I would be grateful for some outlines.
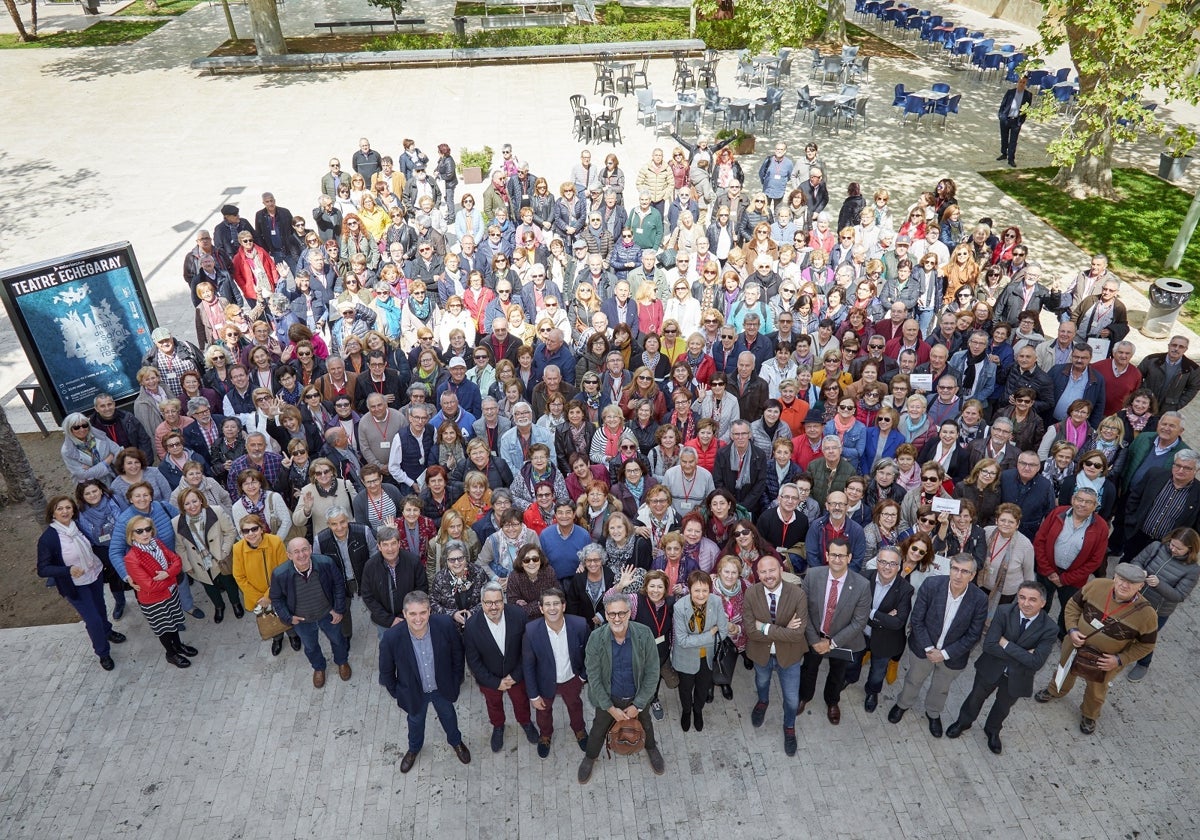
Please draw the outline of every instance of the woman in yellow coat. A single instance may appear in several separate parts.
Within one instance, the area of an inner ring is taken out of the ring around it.
[[[265,532],[263,520],[254,514],[244,517],[239,524],[241,539],[233,546],[233,575],[242,593],[246,609],[260,612],[270,608],[271,601],[269,595],[271,576],[275,568],[288,561],[283,540],[279,536]],[[272,637],[271,649],[273,656],[277,656],[282,649],[284,633]],[[293,629],[286,632],[294,650],[299,650],[302,642]]]

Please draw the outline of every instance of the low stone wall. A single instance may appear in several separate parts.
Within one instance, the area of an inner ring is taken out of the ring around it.
[[[959,5],[986,14],[991,17],[997,18],[1030,28],[1035,30],[1043,16],[1043,8],[1041,3],[1034,0],[954,0]]]

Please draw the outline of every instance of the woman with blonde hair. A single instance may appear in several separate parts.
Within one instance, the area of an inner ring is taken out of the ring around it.
[[[445,308],[435,327],[435,340],[443,350],[447,350],[454,346],[452,339],[455,331],[461,332],[466,344],[459,344],[458,349],[474,347],[476,332],[476,322],[471,312],[465,308],[463,298],[458,295],[452,295],[447,299]]]
[[[963,243],[954,248],[949,261],[941,270],[945,283],[943,301],[946,306],[955,301],[956,294],[960,288],[968,287],[973,293],[980,274],[980,268],[974,259],[969,244]]]
[[[437,573],[446,567],[445,556],[448,543],[460,542],[466,546],[468,563],[473,568],[478,559],[482,546],[477,534],[467,525],[462,515],[452,507],[444,513],[437,535],[429,541],[425,559],[428,578],[431,582]]]
[[[638,325],[640,334],[659,333],[663,324],[664,314],[664,303],[657,299],[657,291],[653,283],[648,281],[640,284],[634,296],[638,309]]]
[[[408,299],[404,305],[400,325],[400,341],[406,352],[412,349],[414,338],[419,327],[424,326],[436,332],[442,317],[442,312],[436,305],[435,297],[429,294],[425,283],[419,280],[412,280],[408,287]]]
[[[519,304],[513,303],[504,311],[509,324],[509,333],[522,341],[526,347],[532,347],[533,341],[536,336],[536,327],[526,319],[526,314]]]

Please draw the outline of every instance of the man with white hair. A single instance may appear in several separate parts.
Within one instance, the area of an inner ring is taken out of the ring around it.
[[[508,465],[514,475],[519,475],[523,466],[528,460],[529,447],[536,443],[542,443],[550,449],[550,463],[556,463],[556,453],[553,433],[544,427],[533,425],[534,416],[532,407],[529,403],[522,401],[513,406],[512,417],[514,426],[502,435],[500,442],[500,456]]]

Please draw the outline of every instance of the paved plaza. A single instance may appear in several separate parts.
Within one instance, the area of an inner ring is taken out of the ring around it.
[[[484,704],[470,677],[457,708],[473,762],[462,767],[431,719],[425,747],[410,775],[398,773],[407,738],[404,717],[377,682],[377,654],[365,610],[355,601],[354,678],[315,691],[304,655],[290,650],[273,659],[250,620],[190,621],[184,640],[202,651],[188,671],[172,669],[135,608],[118,624],[130,642],[114,648],[115,672],[98,669],[81,625],[0,630],[0,715],[8,735],[0,752],[0,838],[438,838],[868,838],[1193,838],[1200,830],[1195,794],[1200,756],[1200,717],[1194,691],[1200,632],[1194,607],[1180,609],[1164,632],[1153,670],[1141,685],[1118,678],[1093,738],[1077,733],[1079,693],[1044,707],[1022,700],[1004,730],[1004,755],[989,754],[979,725],[956,741],[930,738],[918,707],[898,726],[885,720],[900,684],[886,687],[875,715],[863,712],[861,688],[846,690],[841,726],[830,726],[818,701],[799,720],[800,754],[784,757],[777,687],[763,729],[751,727],[752,674],[738,668],[733,702],[717,698],[704,733],[680,732],[678,699],[664,688],[667,719],[656,726],[668,773],[654,777],[644,756],[602,758],[588,787],[575,783],[579,752],[560,706],[553,753],[541,761],[510,719],[505,751],[492,755]],[[309,216],[329,154],[348,159],[364,133],[382,153],[396,155],[401,137],[413,137],[428,154],[442,141],[455,150],[510,142],[535,173],[564,178],[581,147],[570,139],[569,94],[593,91],[590,64],[547,65],[201,78],[186,63],[226,37],[221,12],[201,6],[130,48],[86,51],[0,51],[0,207],[0,268],[125,239],[133,241],[161,320],[187,336],[193,326],[179,267],[197,229],[217,223],[219,206],[233,200],[251,217],[266,189],[292,210]],[[864,130],[815,135],[829,166],[832,205],[839,206],[848,180],[888,187],[900,207],[946,174],[956,179],[965,217],[1015,221],[1018,207],[975,173],[996,165],[995,109],[1003,89],[935,64],[881,60],[871,64],[869,122]],[[944,81],[965,92],[962,116],[947,128],[900,128],[888,106],[893,85]],[[1020,217],[1028,239],[1053,278],[1086,264],[1086,257],[1043,223]],[[33,428],[11,392],[28,370],[6,318],[0,325],[0,393],[16,425]],[[281,14],[287,34],[308,32],[314,19],[368,8],[351,0],[289,0]],[[615,148],[630,181],[660,139],[635,123],[631,96],[622,122],[626,142]],[[1051,128],[1027,125],[1021,136],[1019,165],[1041,165]],[[1158,146],[1150,141],[1118,151],[1118,162],[1153,168]],[[791,122],[793,94],[774,135],[801,147],[811,132]],[[1028,39],[1030,33],[957,9],[955,14],[986,29]],[[445,2],[414,0],[405,13],[447,17]],[[654,61],[649,76],[656,89],[670,91],[670,62]],[[951,691],[946,724],[970,687],[970,668]],[[719,70],[721,90],[733,93],[733,60],[728,55]],[[1200,417],[1191,410],[1187,438],[1200,440]],[[1146,310],[1144,297],[1124,292],[1130,311]],[[1133,331],[1140,355],[1160,349]],[[245,8],[236,6],[239,31],[250,32]],[[0,548],[26,554],[32,575],[33,546]],[[1166,106],[1178,120],[1195,114]]]

